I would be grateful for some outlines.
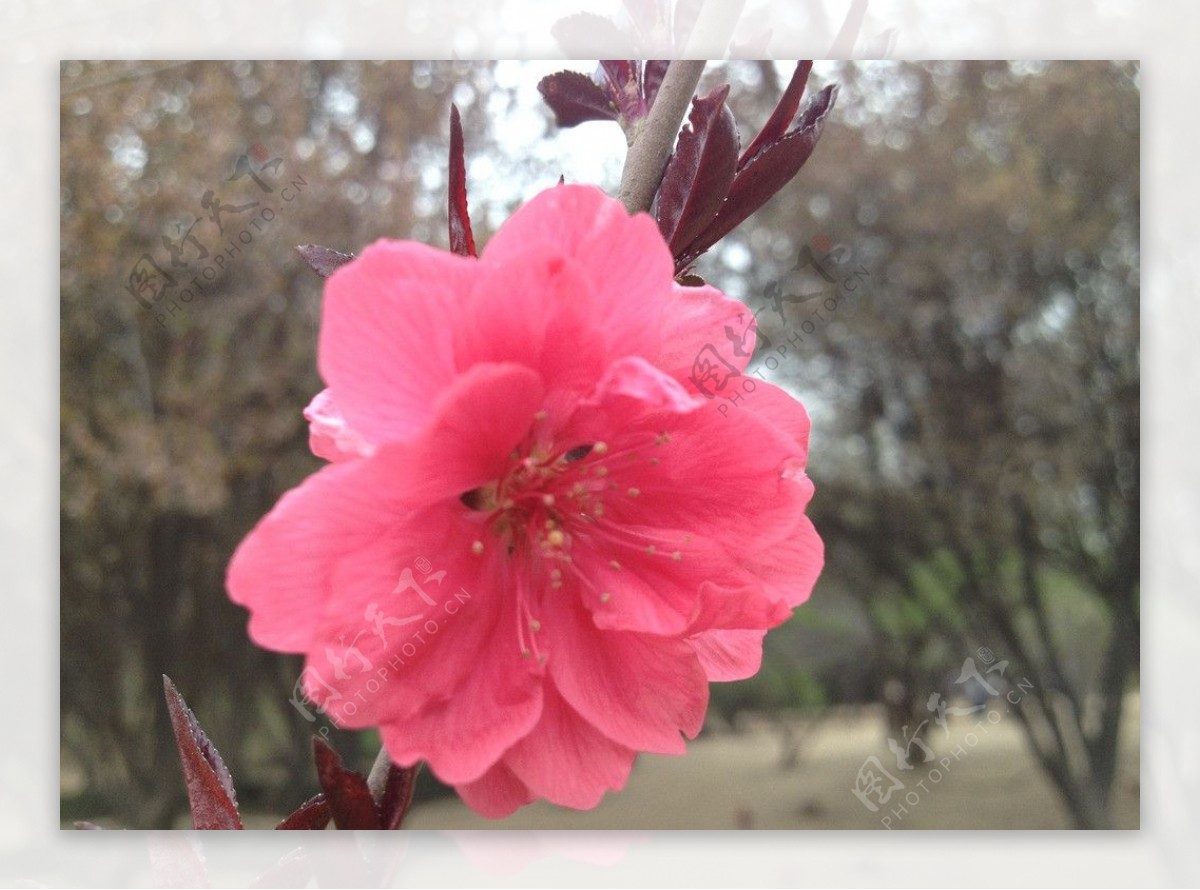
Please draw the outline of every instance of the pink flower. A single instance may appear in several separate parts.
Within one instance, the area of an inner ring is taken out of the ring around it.
[[[314,452],[333,461],[285,496],[238,548],[227,575],[230,596],[251,610],[250,633],[258,645],[307,655],[303,693],[342,727],[379,727],[390,756],[404,766],[423,760],[477,811],[497,818],[536,798],[587,809],[626,782],[637,751],[679,754],[702,727],[710,681],[748,678],[760,667],[762,637],[808,597],[823,562],[822,544],[804,513],[813,488],[804,473],[809,425],[803,406],[774,386],[746,375],[724,381],[744,395],[739,403],[707,397],[695,369],[701,351],[728,375],[745,368],[754,335],[736,350],[723,329],[745,330],[746,309],[710,287],[685,288],[674,284],[672,258],[650,216],[628,216],[619,203],[589,187],[559,186],[542,193],[511,217],[476,260],[409,242],[379,241],[328,278],[318,362],[328,388],[308,408]]]

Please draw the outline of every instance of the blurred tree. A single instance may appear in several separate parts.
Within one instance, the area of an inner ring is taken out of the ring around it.
[[[86,799],[90,815],[110,806],[125,825],[161,827],[182,810],[182,788],[160,689],[163,672],[171,675],[217,740],[251,805],[294,804],[293,776],[310,774],[310,734],[318,729],[289,704],[300,661],[258,650],[245,635],[245,614],[224,595],[224,569],[237,542],[286,490],[317,468],[300,410],[320,387],[314,357],[320,281],[294,252],[292,246],[313,241],[351,252],[380,236],[444,238],[444,208],[434,200],[443,176],[448,106],[454,84],[490,77],[487,66],[409,63],[80,63],[63,63],[61,107],[61,650],[62,742],[99,797]],[[177,283],[159,301],[143,292],[148,309],[126,288],[144,255]],[[477,139],[483,117],[467,109],[468,138]]]
[[[802,395],[817,415],[810,471],[819,486],[812,512],[830,550],[823,590],[844,589],[860,596],[875,629],[878,683],[891,676],[905,690],[895,723],[928,720],[925,697],[983,643],[1011,662],[1009,679],[1029,677],[1039,690],[1011,710],[1024,723],[1031,746],[1081,827],[1108,827],[1123,697],[1135,681],[1139,657],[1139,384],[1138,267],[1139,195],[1138,68],[1127,63],[848,65],[835,75],[844,83],[838,114],[805,174],[806,204],[775,202],[745,242],[752,253],[774,259],[752,275],[758,293],[780,280],[785,294],[820,292],[820,299],[771,309],[769,298],[747,296],[773,346],[791,343],[776,372]],[[791,271],[797,235],[821,264]],[[756,361],[761,369],[773,352],[765,346]]]

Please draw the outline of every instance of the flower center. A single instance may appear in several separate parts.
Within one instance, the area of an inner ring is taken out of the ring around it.
[[[507,470],[498,480],[464,493],[460,499],[467,508],[483,515],[484,534],[472,544],[472,551],[480,557],[498,541],[513,564],[509,577],[517,595],[518,637],[521,653],[543,665],[546,660],[537,647],[541,596],[547,591],[562,590],[565,580],[572,580],[577,590],[601,605],[611,601],[621,582],[621,558],[635,554],[642,558],[682,560],[680,545],[690,543],[690,534],[676,542],[605,519],[605,501],[615,498],[634,500],[642,494],[637,487],[616,484],[613,477],[644,461],[657,466],[671,437],[665,434],[651,435],[639,445],[631,442],[615,450],[603,441],[565,446],[531,435],[513,454]],[[571,555],[573,547],[586,546],[592,572],[582,572]]]

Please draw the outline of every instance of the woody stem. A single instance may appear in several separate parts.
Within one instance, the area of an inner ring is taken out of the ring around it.
[[[649,113],[628,151],[622,174],[619,198],[630,213],[649,211],[684,117],[706,63],[704,60],[677,60],[670,63]]]

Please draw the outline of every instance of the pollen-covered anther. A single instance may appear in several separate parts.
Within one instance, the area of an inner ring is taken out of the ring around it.
[[[529,622],[529,627],[531,631],[536,632],[541,629],[541,624],[539,620],[535,619],[531,619]]]
[[[546,536],[546,542],[552,547],[561,547],[565,541],[565,536],[563,532],[556,528],[548,532]]]
[[[671,557],[675,561],[681,561],[682,557],[682,552],[677,550],[672,552]]]
[[[548,507],[553,506],[555,502],[555,498],[553,494],[548,493],[542,495],[542,501],[544,505]]]
[[[620,563],[616,560],[611,560],[608,565],[615,571],[620,571],[621,567]]]
[[[602,603],[606,603],[610,601],[612,597],[612,593],[607,591],[600,594],[599,598]]]
[[[534,415],[534,421],[545,421],[548,416],[548,412],[544,409],[537,411]]]
[[[640,490],[635,487],[630,487],[627,492],[628,496],[632,497],[636,497],[640,495]]]
[[[484,550],[484,545],[481,540],[477,540],[472,543],[471,548],[473,554],[477,555],[481,555]]]
[[[592,450],[595,455],[602,455],[608,452],[608,447],[606,443],[602,441],[594,443]]]

